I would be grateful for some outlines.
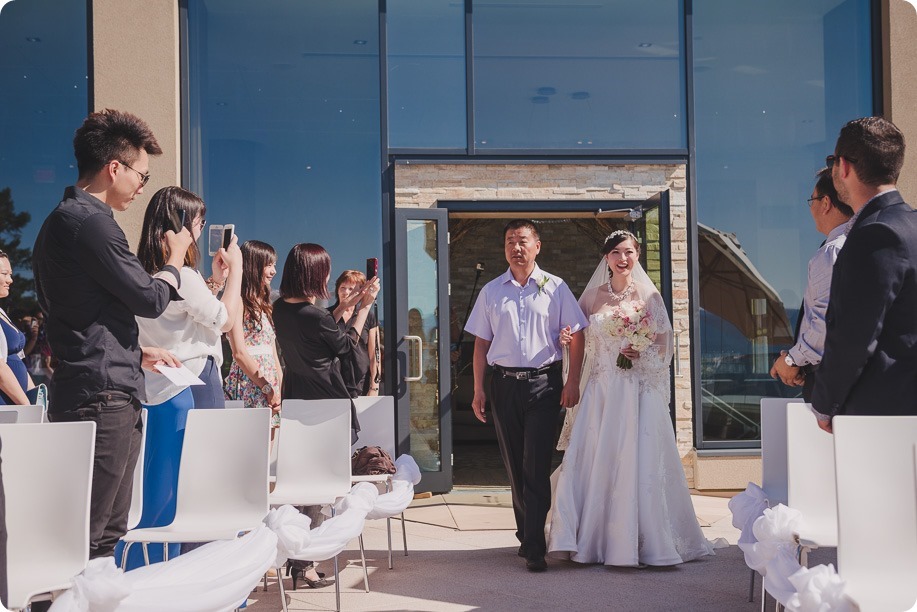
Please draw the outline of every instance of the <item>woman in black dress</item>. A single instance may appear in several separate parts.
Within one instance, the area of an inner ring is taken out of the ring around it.
[[[286,399],[342,399],[351,397],[342,377],[340,363],[349,358],[358,345],[363,328],[380,287],[378,278],[373,278],[360,289],[360,298],[346,330],[339,327],[331,313],[326,309],[316,305],[316,300],[328,298],[331,264],[329,255],[319,244],[303,243],[292,248],[285,262],[280,287],[280,298],[274,303],[273,318],[285,368],[283,379],[282,397]],[[308,562],[295,562],[292,567],[294,579],[302,574],[308,585],[313,588],[328,585]],[[352,442],[356,442],[359,425],[352,406]]]
[[[380,367],[379,358],[379,333],[378,322],[374,313],[371,309],[366,320],[357,346],[348,359],[341,362],[341,370],[344,381],[352,397],[379,395]],[[345,270],[338,278],[335,284],[335,294],[338,301],[329,310],[341,328],[346,331],[357,313],[360,300],[359,289],[365,285],[367,279],[363,273],[355,270]]]

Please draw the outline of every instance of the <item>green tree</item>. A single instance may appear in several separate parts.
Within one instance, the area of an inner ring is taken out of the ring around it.
[[[10,289],[10,295],[1,306],[14,318],[34,311],[38,306],[34,293],[34,285],[31,275],[31,248],[21,247],[21,238],[22,230],[31,220],[31,216],[27,211],[16,213],[11,193],[11,189],[8,187],[0,190],[0,250],[8,255],[13,272],[13,283]],[[22,276],[19,272],[23,270],[27,271],[28,277]]]

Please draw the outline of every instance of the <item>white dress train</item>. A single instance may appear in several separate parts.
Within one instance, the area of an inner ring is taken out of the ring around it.
[[[554,476],[556,483],[547,549],[550,555],[583,563],[601,563],[614,566],[673,565],[713,553],[697,522],[677,448],[668,406],[669,390],[668,358],[654,347],[648,348],[628,371],[617,368],[616,361],[623,339],[606,333],[600,323],[611,314],[601,312],[590,315],[590,325],[586,330],[586,349],[591,365],[576,412],[565,456]],[[649,308],[665,308],[657,295],[648,301]]]

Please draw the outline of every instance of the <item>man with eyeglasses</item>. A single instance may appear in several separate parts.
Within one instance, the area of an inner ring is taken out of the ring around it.
[[[895,125],[879,116],[849,121],[841,130],[834,151],[827,159],[840,198],[852,207],[854,215],[847,226],[847,240],[835,264],[826,319],[827,329],[824,354],[813,391],[812,405],[822,415],[818,422],[824,430],[831,432],[831,419],[836,415],[917,415],[917,213],[903,199],[895,186],[905,157],[904,136]]]
[[[827,237],[808,264],[806,289],[796,328],[795,343],[788,351],[782,351],[769,372],[772,378],[779,378],[786,386],[801,387],[804,400],[810,402],[816,373],[822,358],[825,336],[825,315],[829,299],[833,267],[846,239],[846,225],[853,214],[852,208],[840,200],[833,184],[831,167],[825,167],[817,173],[817,181],[812,194],[806,201],[817,231]]]
[[[190,231],[167,232],[165,241],[169,254],[167,264],[156,278],[147,274],[133,253],[112,212],[126,210],[149,179],[149,156],[161,154],[161,149],[147,124],[130,113],[107,110],[90,114],[76,133],[73,142],[79,177],[75,185],[66,189],[62,201],[47,217],[35,241],[32,263],[38,300],[46,319],[46,334],[51,350],[60,361],[51,378],[48,416],[52,422],[92,420],[96,423],[95,454],[90,507],[90,559],[112,555],[116,543],[126,531],[133,472],[141,442],[140,401],[145,398],[142,368],[152,369],[156,364],[181,365],[167,350],[139,346],[135,316],[154,318],[160,315],[171,301],[181,299],[179,271],[192,240]]]

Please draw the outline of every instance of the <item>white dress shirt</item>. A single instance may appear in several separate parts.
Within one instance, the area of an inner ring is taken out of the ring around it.
[[[221,330],[228,318],[228,313],[224,304],[214,296],[199,272],[186,266],[180,270],[182,300],[170,302],[164,313],[155,319],[137,317],[140,345],[146,347],[159,347],[168,350],[196,375],[200,375],[204,368],[208,357],[212,357],[219,368],[223,360],[221,341]],[[147,405],[157,405],[170,399],[187,387],[175,385],[161,374],[144,370]]]
[[[572,293],[563,280],[540,269],[537,264],[525,285],[520,285],[509,270],[483,287],[465,326],[466,331],[480,338],[491,342],[487,355],[488,364],[517,368],[540,368],[562,359],[562,348],[558,340],[561,329],[569,325],[574,333],[588,327],[588,322]]]
[[[830,289],[834,263],[846,240],[848,228],[848,223],[842,223],[830,232],[825,243],[809,261],[807,284],[804,296],[804,317],[801,322],[798,342],[787,352],[798,366],[820,364],[824,350],[826,327],[825,317],[830,295]]]

